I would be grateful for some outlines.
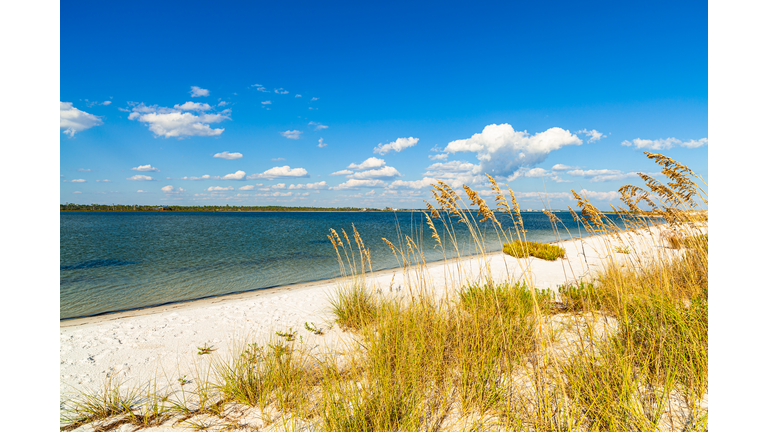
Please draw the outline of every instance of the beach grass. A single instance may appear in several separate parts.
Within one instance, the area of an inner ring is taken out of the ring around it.
[[[507,243],[503,245],[503,252],[514,257],[523,258],[530,256],[546,260],[552,261],[565,256],[565,250],[561,247],[557,245],[536,242],[534,241],[524,241],[516,240],[511,243]]]
[[[244,343],[225,353],[202,356],[210,366],[171,396],[146,397],[143,411],[138,408],[138,391],[109,380],[100,391],[85,393],[65,406],[62,431],[100,420],[126,419],[138,425],[142,418],[182,421],[190,428],[239,427],[238,420],[227,415],[227,406],[251,407],[260,413],[260,426],[271,430],[392,431],[522,430],[529,431],[609,431],[708,430],[708,254],[704,188],[688,168],[662,155],[646,153],[663,168],[667,183],[642,175],[646,187],[626,186],[619,190],[628,209],[614,209],[624,220],[623,232],[585,198],[573,191],[582,214],[570,209],[572,217],[604,246],[605,265],[591,278],[559,287],[557,292],[535,289],[534,274],[526,273],[517,280],[495,281],[489,273],[453,292],[430,285],[419,246],[407,236],[397,246],[385,239],[405,271],[416,273],[402,292],[386,295],[375,293],[365,279],[371,256],[353,226],[354,247],[346,232],[329,234],[344,276],[328,300],[336,323],[346,331],[341,346],[323,355],[310,354],[301,338],[278,336],[264,343]],[[465,186],[469,205],[447,183],[437,182],[425,217],[438,247],[459,249],[449,227],[454,223],[467,225],[483,260],[487,253],[478,223],[491,221],[505,250],[526,270],[533,250],[545,250],[539,258],[557,259],[559,246],[529,243],[513,191],[506,195],[489,175],[498,212],[493,212],[477,192]],[[660,230],[646,214],[662,216],[665,224],[661,235],[640,236]],[[512,219],[514,230],[502,230],[498,214]],[[621,234],[635,233],[631,244],[614,244]],[[441,220],[449,229],[440,237],[432,221]],[[657,255],[640,257],[635,250],[655,250]],[[314,323],[305,325],[307,332],[320,336]],[[559,218],[548,212],[556,234]],[[479,222],[469,206],[479,207]],[[642,202],[650,211],[639,209]]]

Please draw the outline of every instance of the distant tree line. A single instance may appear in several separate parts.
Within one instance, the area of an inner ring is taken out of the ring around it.
[[[279,206],[184,206],[173,205],[169,206],[133,205],[128,205],[114,204],[110,205],[102,204],[80,204],[69,203],[65,204],[60,204],[60,211],[81,211],[104,212],[155,212],[159,211],[172,212],[230,212],[253,211],[356,211],[392,211],[392,209],[366,209],[351,207],[301,207]]]

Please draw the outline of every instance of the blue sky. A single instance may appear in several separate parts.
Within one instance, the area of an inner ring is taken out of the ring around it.
[[[569,190],[583,191],[602,210],[621,203],[615,190],[637,180],[636,171],[654,174],[661,170],[641,153],[647,149],[678,159],[708,180],[708,19],[706,2],[624,4],[557,2],[508,2],[478,6],[442,3],[418,5],[390,2],[383,5],[293,3],[218,5],[208,3],[132,2],[129,7],[103,2],[61,2],[60,8],[60,202],[124,204],[341,206],[423,208],[432,180],[441,179],[456,187],[466,184],[487,194],[486,172],[514,189],[523,208],[540,208],[545,189],[552,209],[574,206]]]

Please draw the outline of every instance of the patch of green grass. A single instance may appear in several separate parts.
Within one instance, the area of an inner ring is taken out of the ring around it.
[[[336,316],[336,322],[344,329],[360,330],[374,319],[376,315],[377,305],[377,301],[373,295],[361,284],[354,284],[350,286],[342,286],[338,288],[336,295],[330,299],[331,309],[332,313]]]
[[[516,240],[512,242],[504,244],[503,248],[503,252],[509,255],[519,258],[524,258],[531,256],[542,259],[552,261],[565,256],[565,249],[559,246],[545,243],[541,243],[533,241],[524,241]]]

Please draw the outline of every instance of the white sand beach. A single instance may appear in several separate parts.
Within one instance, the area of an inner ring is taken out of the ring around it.
[[[78,389],[99,387],[108,374],[122,381],[144,382],[157,377],[160,383],[176,381],[180,376],[194,376],[199,347],[212,346],[217,354],[225,354],[235,341],[265,343],[278,331],[296,330],[306,345],[319,351],[334,348],[345,334],[336,325],[331,328],[332,318],[328,301],[339,281],[329,280],[282,287],[166,306],[65,321],[60,323],[60,396],[62,401],[72,396]],[[658,235],[664,226],[632,232],[589,237],[558,242],[566,251],[565,258],[550,262],[534,258],[522,260],[498,252],[462,259],[427,264],[429,283],[437,290],[453,291],[470,281],[478,281],[483,267],[487,268],[495,281],[517,280],[523,275],[522,267],[529,266],[535,288],[558,290],[556,286],[594,276],[605,263],[615,260],[622,265],[636,265],[640,260],[681,252],[664,246]],[[406,274],[401,268],[371,273],[367,279],[370,288],[383,295],[404,294],[404,277],[415,277],[414,273]],[[326,330],[324,335],[316,336],[303,328],[306,321]],[[616,253],[616,246],[628,246],[630,254]],[[85,426],[77,430],[90,430]]]

